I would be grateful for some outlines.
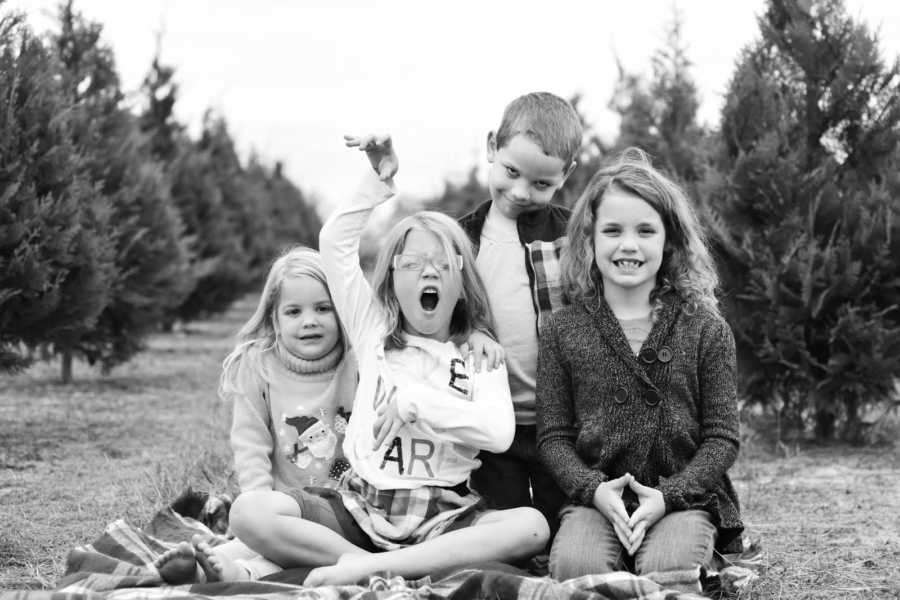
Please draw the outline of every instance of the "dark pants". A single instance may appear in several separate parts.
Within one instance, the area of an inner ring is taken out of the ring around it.
[[[485,498],[489,508],[504,509],[526,506],[535,508],[543,514],[549,524],[552,539],[559,527],[559,512],[565,502],[565,496],[549,473],[540,461],[536,445],[536,425],[517,425],[514,439],[510,448],[502,454],[497,454],[483,451],[477,456],[483,463],[471,476],[471,486]]]

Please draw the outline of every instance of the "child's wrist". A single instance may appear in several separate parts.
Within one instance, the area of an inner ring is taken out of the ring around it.
[[[373,169],[368,169],[358,184],[357,195],[366,199],[374,206],[389,199],[395,195],[395,185],[393,179],[381,180],[378,175]]]

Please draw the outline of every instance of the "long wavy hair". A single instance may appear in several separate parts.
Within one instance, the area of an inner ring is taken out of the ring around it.
[[[262,382],[268,381],[269,375],[262,360],[264,353],[273,349],[280,334],[275,323],[275,315],[285,280],[300,277],[310,277],[322,284],[326,291],[330,294],[319,253],[312,249],[302,246],[295,246],[288,249],[272,263],[266,278],[256,309],[239,331],[235,349],[225,358],[219,385],[219,397],[226,400],[236,394],[245,393],[240,384],[240,371],[246,367]],[[340,321],[335,311],[335,317],[338,321],[339,338],[337,344],[343,344],[345,338]]]
[[[476,270],[474,253],[470,241],[458,223],[447,215],[433,211],[420,211],[401,220],[390,229],[378,255],[372,276],[372,283],[376,298],[386,311],[388,322],[388,333],[385,339],[385,349],[404,348],[403,331],[404,321],[400,305],[393,286],[392,267],[393,256],[402,253],[408,233],[415,229],[431,232],[439,239],[445,255],[452,264],[454,255],[459,254],[463,259],[463,270],[451,269],[448,273],[454,283],[460,285],[461,295],[451,315],[450,334],[455,344],[463,343],[473,331],[479,330],[493,337],[493,319],[485,287]]]
[[[567,227],[568,246],[562,251],[561,262],[563,285],[570,300],[592,304],[603,294],[602,277],[596,264],[593,240],[597,210],[605,193],[611,187],[636,195],[645,201],[660,215],[665,231],[665,242],[662,261],[651,297],[652,304],[667,292],[676,291],[688,305],[690,311],[702,306],[718,313],[718,303],[715,293],[718,283],[718,276],[700,224],[689,200],[679,186],[653,167],[646,153],[634,146],[625,150],[610,163],[600,168],[592,177],[575,205]]]

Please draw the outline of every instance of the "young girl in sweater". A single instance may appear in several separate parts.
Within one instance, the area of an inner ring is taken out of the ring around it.
[[[505,367],[478,371],[460,348],[474,330],[491,331],[491,317],[486,294],[475,269],[471,246],[458,224],[445,215],[424,211],[401,220],[386,235],[369,286],[359,265],[359,239],[373,208],[394,194],[392,178],[398,164],[388,137],[347,138],[347,144],[365,150],[375,171],[352,202],[336,209],[320,233],[320,248],[335,302],[359,361],[360,381],[343,449],[352,468],[342,477],[336,493],[324,496],[305,490],[242,493],[232,508],[232,527],[248,545],[282,566],[323,565],[309,572],[305,585],[351,583],[378,570],[416,578],[441,569],[494,560],[509,561],[533,554],[543,547],[549,535],[545,518],[532,508],[482,512],[480,498],[466,487],[469,474],[478,464],[478,450],[501,452],[510,445],[514,431],[514,417]]]
[[[722,548],[738,540],[742,527],[737,496],[726,472],[737,456],[739,442],[735,374],[735,348],[732,332],[719,312],[714,292],[718,280],[699,225],[684,192],[651,166],[642,151],[632,148],[594,175],[574,208],[568,228],[569,245],[562,258],[563,283],[572,304],[553,315],[541,333],[537,381],[539,453],[569,498],[550,556],[551,576],[562,579],[629,568],[639,573],[698,569],[710,560],[714,547]]]
[[[224,361],[219,396],[234,405],[230,440],[235,462],[235,470],[242,493],[253,490],[285,490],[300,487],[333,488],[349,465],[343,457],[342,443],[356,387],[357,375],[356,363],[347,345],[330,294],[319,254],[310,248],[293,247],[272,263],[255,311],[238,333],[238,344]],[[191,544],[184,542],[155,561],[163,579],[170,583],[255,578],[281,570],[237,540],[212,547],[196,535]]]

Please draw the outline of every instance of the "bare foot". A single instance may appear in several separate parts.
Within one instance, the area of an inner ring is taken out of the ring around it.
[[[196,562],[200,567],[205,575],[208,582],[229,581],[250,580],[249,572],[235,563],[232,559],[225,555],[215,553],[214,548],[207,543],[199,534],[195,534],[192,539],[192,548],[196,557]]]
[[[182,541],[174,548],[167,551],[158,557],[153,563],[166,583],[176,585],[201,581],[202,572],[198,570],[198,563],[196,559],[194,547],[190,543]]]
[[[378,570],[377,565],[372,565],[371,554],[352,553],[341,555],[336,563],[331,566],[319,567],[312,570],[302,584],[307,587],[317,587],[327,585],[346,585],[358,583],[363,578]]]

